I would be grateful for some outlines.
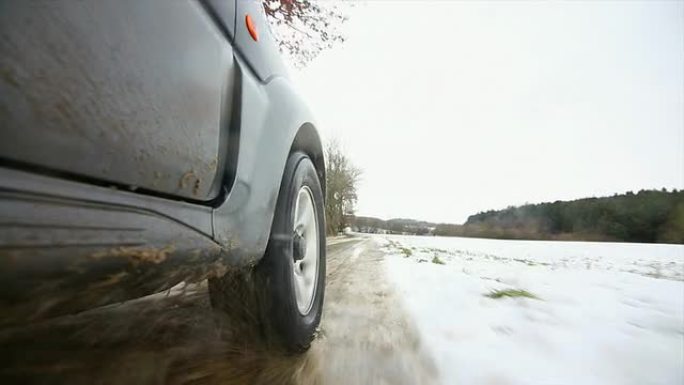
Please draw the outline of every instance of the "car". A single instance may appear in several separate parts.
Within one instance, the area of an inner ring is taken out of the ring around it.
[[[3,328],[162,292],[182,282],[207,282],[212,305],[219,311],[225,310],[236,285],[250,285],[260,309],[257,321],[287,351],[305,351],[321,319],[325,285],[325,156],[315,120],[288,76],[260,1],[232,0],[174,1],[160,0],[60,0],[37,3],[17,0],[0,2],[0,309]]]

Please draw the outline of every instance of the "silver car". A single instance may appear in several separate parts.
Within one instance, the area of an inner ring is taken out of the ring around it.
[[[249,297],[256,305],[256,321],[283,347],[293,352],[307,349],[321,317],[325,282],[324,154],[314,120],[286,74],[260,2],[236,0],[105,0],[32,2],[7,0],[0,2],[0,307],[2,327],[82,310],[166,290],[180,282],[198,282],[208,279],[212,306],[221,311],[230,311],[236,292]]]

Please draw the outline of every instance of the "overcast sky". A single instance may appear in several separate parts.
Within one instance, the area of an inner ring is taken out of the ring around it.
[[[293,75],[319,122],[325,136],[339,138],[353,162],[363,169],[357,213],[385,218],[400,217],[459,223],[478,211],[521,204],[606,195],[645,188],[684,188],[684,2],[593,1],[572,3],[441,1],[374,1],[353,7],[346,28],[347,42],[321,55],[305,69]]]

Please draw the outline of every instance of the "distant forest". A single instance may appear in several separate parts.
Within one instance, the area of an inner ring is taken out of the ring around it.
[[[450,224],[441,224],[405,219],[394,219],[386,221],[370,217],[349,217],[349,224],[358,231],[367,232],[382,232],[425,235],[459,236],[510,239],[546,239],[569,240],[677,243],[684,243],[684,191],[674,190],[670,192],[664,190],[642,190],[637,193],[616,194],[610,197],[590,198],[568,201],[557,201],[552,203],[530,204],[498,210],[491,210],[470,216],[464,225]]]

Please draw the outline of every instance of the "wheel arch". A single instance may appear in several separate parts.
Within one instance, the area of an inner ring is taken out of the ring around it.
[[[326,186],[325,154],[321,138],[313,123],[306,122],[298,130],[291,147],[289,154],[299,151],[304,152],[314,163],[323,194],[325,198]]]

